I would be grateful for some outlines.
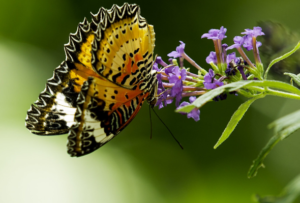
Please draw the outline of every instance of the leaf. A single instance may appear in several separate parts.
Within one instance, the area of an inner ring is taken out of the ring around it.
[[[291,77],[297,84],[298,85],[300,86],[300,74],[296,75],[291,73],[284,73],[284,75],[287,75]]]
[[[258,196],[257,197],[257,201],[260,203],[291,203],[296,200],[296,199],[300,194],[300,175],[298,175],[288,184],[278,196],[267,196],[262,198]]]
[[[289,52],[271,61],[271,62],[266,70],[264,77],[266,80],[267,78],[267,76],[270,69],[274,64],[288,57],[298,50],[300,47],[300,42],[298,42],[298,44]]]
[[[219,145],[220,145],[228,138],[244,115],[252,103],[256,100],[265,96],[265,95],[262,94],[254,98],[250,99],[244,103],[240,105],[238,109],[235,112],[231,118],[224,131],[218,141],[214,147],[215,150]]]
[[[294,132],[299,129],[300,129],[300,110],[283,117],[276,120],[270,124],[269,124],[268,128],[274,128],[274,134],[265,146],[261,151],[258,156],[253,162],[248,172],[248,178],[251,178],[257,175],[258,169],[263,166],[263,162],[266,157],[276,144],[280,141],[286,138]]]
[[[300,119],[300,110],[299,110],[285,116],[278,119],[274,121],[268,125],[268,128],[274,128],[274,132],[277,133],[281,131],[287,127],[288,126],[298,123]]]
[[[240,82],[236,82],[221,86],[208,92],[201,96],[196,99],[192,104],[188,105],[176,110],[176,112],[188,113],[189,112],[195,108],[199,108],[212,99],[217,96],[224,92],[225,90],[230,91],[234,91],[241,88],[246,85],[252,82],[253,81],[238,81]]]

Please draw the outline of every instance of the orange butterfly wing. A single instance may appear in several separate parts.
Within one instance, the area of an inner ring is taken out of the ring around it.
[[[102,79],[90,77],[83,85],[77,99],[77,108],[75,116],[76,123],[70,130],[68,140],[68,153],[74,156],[80,156],[91,152],[97,149],[109,141],[116,135],[130,122],[140,109],[142,104],[149,93],[145,93],[139,89],[133,90],[129,90],[118,86],[103,78]]]

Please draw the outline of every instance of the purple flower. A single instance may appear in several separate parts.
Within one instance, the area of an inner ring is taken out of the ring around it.
[[[243,45],[245,38],[246,37],[236,36],[235,36],[233,40],[234,42],[234,44],[228,47],[226,50],[229,50],[235,48],[241,47]]]
[[[186,79],[186,71],[185,69],[181,69],[177,66],[170,70],[165,70],[168,72],[166,72],[169,76],[169,82],[174,84],[174,85],[171,90],[171,95],[172,97],[176,97],[176,106],[178,106],[180,101],[181,101],[182,97],[183,87],[183,83],[182,81]]]
[[[204,87],[207,89],[214,89],[218,87],[223,85],[223,82],[219,81],[214,78],[215,75],[212,69],[210,69],[208,73],[204,76]]]
[[[171,66],[165,69],[165,73],[169,76],[171,73],[172,75],[173,69],[176,67],[173,66]]]
[[[209,65],[210,62],[212,62],[216,64],[217,64],[217,59],[216,52],[211,51],[208,57],[206,57],[206,61]]]
[[[153,65],[153,70],[157,70],[155,71],[159,72],[162,70],[157,66],[159,65],[155,62]]]
[[[244,45],[243,45],[245,49],[246,47],[247,51],[249,51],[253,49],[253,44],[252,37],[248,35],[246,37],[245,35]],[[261,42],[257,41],[256,44],[257,47],[259,47],[263,44]]]
[[[226,61],[229,66],[229,64],[233,59],[235,63],[238,58],[236,58],[236,53],[234,52],[227,55],[227,60]]]
[[[176,102],[175,105],[178,106],[180,101],[181,101],[182,97],[183,88],[183,84],[182,80],[178,80],[172,88],[171,90],[171,94],[170,94],[171,96],[176,98]]]
[[[180,114],[187,115],[188,118],[192,118],[196,121],[199,121],[200,119],[200,110],[196,108],[195,108],[189,113],[182,113]],[[196,100],[196,97],[195,96],[191,96],[189,99],[190,103],[185,101],[181,103],[177,109],[178,109],[184,106],[188,105],[192,103]]]
[[[186,44],[181,41],[178,42],[182,43],[180,45],[176,47],[176,51],[173,51],[167,55],[167,56],[175,58],[181,57],[184,52],[185,45]]]
[[[166,106],[174,101],[172,100],[167,100],[168,95],[169,97],[170,91],[171,90],[165,90],[165,88],[163,86],[162,82],[162,78],[161,74],[157,74],[158,83],[158,87],[157,94],[160,95],[160,96],[157,101],[155,105],[155,106],[159,106],[159,110],[160,109],[164,107],[163,100],[165,104],[165,106]]]
[[[169,75],[169,81],[170,83],[174,83],[174,84],[179,80],[185,80],[186,78],[186,69],[182,69],[180,70],[181,69],[177,66],[173,68],[171,73],[167,74]]]
[[[225,42],[223,45],[222,43],[222,48],[225,48],[225,50],[228,46]]]
[[[254,27],[253,30],[249,29],[245,29],[245,32],[240,33],[243,34],[247,35],[251,37],[255,37],[265,35],[262,31],[262,28],[260,27]]]
[[[215,29],[213,29],[209,30],[209,32],[202,35],[201,38],[213,39],[214,40],[219,39],[221,40],[227,37],[228,36],[225,36],[227,29],[222,26],[220,29],[221,30]]]
[[[156,103],[155,106],[159,106],[159,109],[163,108],[164,106],[168,106],[167,105],[172,103],[173,101],[173,99],[167,99],[167,97],[171,95],[169,95],[170,91],[168,90],[163,89],[165,88],[158,88],[157,92],[160,97],[158,98]]]
[[[167,66],[167,63],[164,62],[160,56],[157,56],[155,63],[157,63],[165,67]]]

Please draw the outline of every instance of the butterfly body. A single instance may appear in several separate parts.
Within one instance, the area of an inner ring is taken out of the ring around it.
[[[40,94],[38,99],[27,112],[26,127],[33,133],[40,135],[52,135],[69,133],[68,140],[68,153],[72,156],[81,156],[89,153],[102,146],[114,137],[129,124],[139,111],[145,99],[153,106],[156,102],[157,81],[156,71],[152,70],[155,36],[153,27],[147,24],[146,20],[140,16],[140,8],[136,5],[130,5],[126,3],[121,7],[115,5],[109,10],[101,8],[97,14],[92,16],[91,24],[85,19],[79,25],[76,33],[70,35],[69,43],[65,47],[66,59],[59,67],[55,69],[53,77],[48,80],[45,90]]]

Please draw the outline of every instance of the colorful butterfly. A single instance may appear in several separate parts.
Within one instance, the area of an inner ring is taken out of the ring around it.
[[[154,30],[140,14],[139,6],[125,3],[122,7],[115,5],[109,10],[101,8],[97,14],[92,16],[91,24],[85,19],[78,27],[76,33],[70,35],[69,43],[65,45],[66,60],[54,70],[54,76],[47,81],[45,90],[40,94],[38,99],[27,112],[26,126],[32,133],[40,135],[55,135],[69,133],[67,146],[69,155],[78,157],[92,152],[105,144],[113,138],[129,124],[137,114],[146,99],[152,107],[156,104],[157,84],[156,71],[152,69],[155,38]]]

